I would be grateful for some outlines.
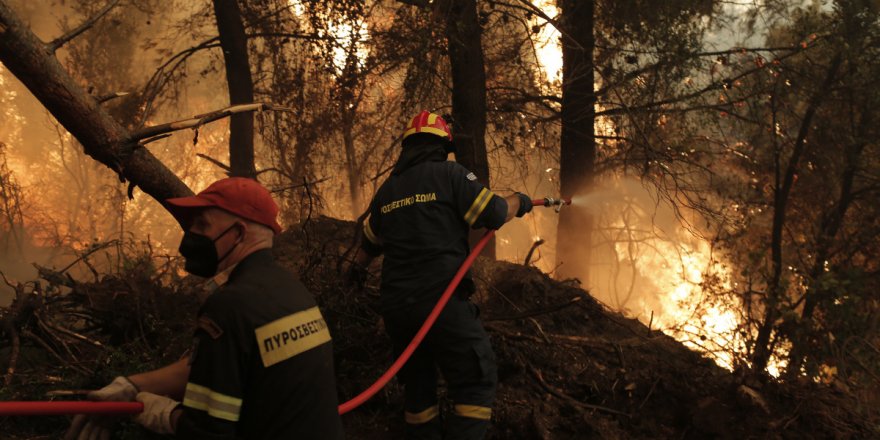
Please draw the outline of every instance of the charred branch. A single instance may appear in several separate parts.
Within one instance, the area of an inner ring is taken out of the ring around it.
[[[567,301],[544,308],[534,310],[530,310],[511,316],[489,317],[484,320],[486,322],[515,320],[522,319],[533,318],[533,317],[556,312],[572,305],[584,299],[580,296],[576,296]]]
[[[530,263],[535,251],[537,248],[545,243],[545,240],[541,238],[541,239],[536,240],[532,245],[526,256],[523,264],[527,267]]]
[[[537,381],[547,392],[579,409],[585,409],[598,411],[622,416],[627,417],[631,417],[630,414],[617,410],[603,406],[586,403],[576,399],[556,388],[552,386],[545,380],[541,371],[536,368],[532,365],[527,363],[527,367]]]
[[[220,161],[205,154],[199,153],[196,156],[205,160],[224,170],[227,174],[231,173],[231,169],[230,166]]]
[[[293,112],[293,110],[285,107],[262,103],[254,103],[237,105],[205,114],[197,115],[191,118],[149,127],[133,132],[130,137],[131,141],[136,141],[176,131],[187,129],[196,129],[205,124],[237,114],[248,112],[268,110],[277,111]]]
[[[96,98],[98,102],[103,104],[104,103],[113,99],[115,99],[121,97],[127,96],[130,94],[127,92],[115,92],[109,94],[103,95],[97,98]]]
[[[329,176],[324,178],[308,182],[277,188],[271,190],[272,193],[278,193],[306,187],[313,186],[331,179]]]
[[[99,20],[112,10],[119,2],[119,0],[112,0],[94,16],[86,20],[81,25],[51,42],[47,45],[50,51],[55,52],[65,44],[78,36],[95,25],[98,20]]]

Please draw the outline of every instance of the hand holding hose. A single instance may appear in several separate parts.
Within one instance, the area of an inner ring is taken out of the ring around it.
[[[518,217],[523,217],[527,213],[531,212],[533,208],[533,203],[531,198],[523,193],[517,192],[516,194],[519,199],[519,208],[515,216]]]
[[[118,420],[118,417],[78,414],[74,418],[64,438],[66,440],[101,440],[110,439],[115,424]],[[94,401],[127,402],[134,401],[138,393],[137,387],[126,377],[119,376],[106,386],[98,390],[92,391],[87,394],[88,399]]]

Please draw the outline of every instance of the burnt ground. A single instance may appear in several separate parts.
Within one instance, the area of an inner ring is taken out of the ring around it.
[[[789,385],[771,381],[744,387],[741,377],[719,367],[710,360],[657,331],[608,310],[573,282],[556,282],[532,267],[480,259],[473,270],[478,290],[473,300],[479,304],[499,362],[499,388],[490,439],[697,439],[880,438],[880,411],[873,405],[864,405],[848,390],[809,383]],[[38,295],[26,295],[1,316],[19,332],[21,344],[14,372],[0,392],[0,400],[43,400],[47,390],[99,387],[117,375],[148,369],[176,359],[187,345],[202,286],[152,262],[149,255],[135,255],[122,271],[85,282],[46,274]],[[334,336],[340,402],[354,396],[373,382],[392,361],[390,344],[373,309],[378,297],[378,278],[371,276],[364,291],[347,290],[340,281],[339,269],[344,256],[353,246],[354,224],[322,217],[285,232],[275,245],[278,261],[296,271],[317,298]],[[402,438],[402,388],[393,380],[383,391],[361,407],[342,417],[349,439]],[[65,417],[15,418],[0,419],[0,438],[58,438],[68,423]],[[128,439],[158,438],[124,422],[117,436]],[[6,368],[13,352],[6,330],[0,346],[0,367]]]

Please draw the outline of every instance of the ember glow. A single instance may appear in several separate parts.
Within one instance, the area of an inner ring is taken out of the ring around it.
[[[550,23],[547,23],[542,17],[535,17],[530,20],[533,26],[540,26],[540,30],[534,39],[535,50],[538,61],[545,74],[549,87],[556,88],[560,86],[562,78],[562,49],[559,31]],[[559,9],[556,5],[556,0],[542,0],[535,3],[542,11],[545,15],[551,18],[557,17],[559,13]]]
[[[738,302],[725,303],[716,295],[708,295],[708,289],[731,291],[729,270],[707,240],[695,236],[681,224],[670,208],[639,182],[621,178],[615,178],[603,183],[602,188],[573,198],[573,209],[589,209],[597,219],[591,268],[590,285],[586,286],[592,294],[610,307],[664,332],[688,346],[709,356],[720,366],[733,370],[735,354],[744,353],[745,344],[740,333],[740,318],[736,311],[742,308]]]
[[[368,49],[364,46],[364,42],[369,38],[369,33],[366,21],[350,22],[345,22],[331,21],[328,25],[328,33],[336,42],[333,49],[333,65],[337,72],[341,72],[345,69],[349,53],[353,50],[358,62],[362,64],[369,54]],[[307,12],[302,0],[290,0],[288,4],[291,6],[292,10],[297,17],[304,17]]]

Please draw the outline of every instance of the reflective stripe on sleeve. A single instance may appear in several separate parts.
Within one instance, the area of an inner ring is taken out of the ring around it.
[[[370,217],[368,216],[364,223],[364,233],[367,239],[371,242],[376,245],[382,245],[381,241],[375,234],[372,229],[370,225]]]
[[[200,385],[191,382],[186,385],[186,390],[183,405],[195,409],[205,411],[212,417],[234,422],[239,421],[241,407],[242,403],[242,399],[229,396],[222,394]]]
[[[491,420],[492,409],[488,407],[474,405],[456,404],[454,407],[454,413],[459,416],[464,417],[483,420]]]
[[[468,224],[472,226],[476,220],[486,207],[491,199],[494,195],[494,193],[486,188],[483,188],[474,201],[464,217],[464,219]]]
[[[404,412],[405,422],[409,424],[421,424],[426,423],[436,418],[439,414],[439,406],[436,405],[418,413]]]

